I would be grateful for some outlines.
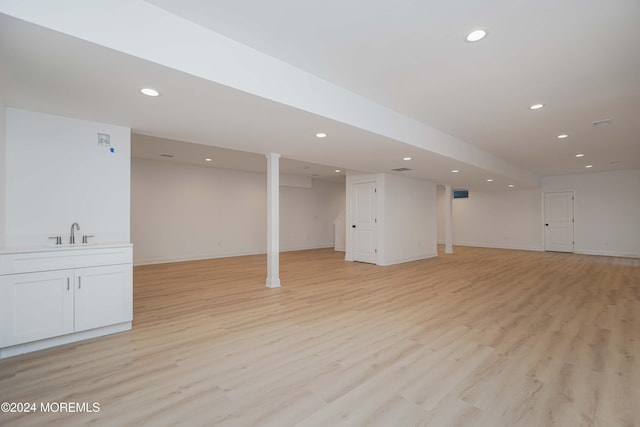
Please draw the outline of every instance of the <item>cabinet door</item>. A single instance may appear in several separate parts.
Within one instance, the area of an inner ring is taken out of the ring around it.
[[[80,331],[124,322],[132,320],[132,265],[128,264],[83,268],[75,270],[75,330]]]
[[[0,347],[4,347],[66,334],[73,332],[74,324],[73,312],[74,300],[74,292],[73,287],[74,273],[72,269],[46,272],[15,274],[0,276]]]

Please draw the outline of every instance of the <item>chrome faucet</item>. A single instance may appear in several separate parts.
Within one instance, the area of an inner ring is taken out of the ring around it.
[[[79,223],[75,222],[71,225],[70,236],[70,244],[75,244],[75,236],[74,231],[77,230],[79,231],[80,229]]]

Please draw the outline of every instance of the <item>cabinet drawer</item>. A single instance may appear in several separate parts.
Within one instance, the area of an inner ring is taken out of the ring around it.
[[[105,265],[126,264],[132,263],[132,246],[124,247],[94,248],[70,249],[72,250],[56,249],[39,252],[11,253],[0,255],[0,275],[57,270]]]

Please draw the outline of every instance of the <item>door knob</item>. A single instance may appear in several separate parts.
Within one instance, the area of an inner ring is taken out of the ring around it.
[[[547,224],[546,222],[545,226],[549,226],[548,222]]]
[[[356,228],[356,225],[352,225],[352,228]]]

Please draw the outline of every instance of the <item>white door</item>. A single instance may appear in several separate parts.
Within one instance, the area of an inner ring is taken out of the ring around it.
[[[352,187],[352,201],[351,238],[352,246],[353,260],[363,262],[372,263],[376,263],[377,257],[375,245],[376,243],[376,182],[365,182],[363,183],[354,183]]]
[[[569,252],[573,252],[574,248],[574,218],[573,214],[574,208],[574,196],[571,190],[566,192],[548,192],[544,194],[544,225],[545,231],[544,235],[545,241],[545,251]]]
[[[75,330],[80,331],[132,320],[132,268],[131,264],[104,266],[76,269],[75,288]]]
[[[74,302],[73,287],[73,270],[60,270],[58,271],[29,273],[0,276],[0,347],[4,347],[66,334],[73,332],[73,306]]]

